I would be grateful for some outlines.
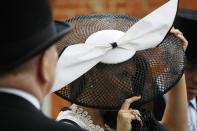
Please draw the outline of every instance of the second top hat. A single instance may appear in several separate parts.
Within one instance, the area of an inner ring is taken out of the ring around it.
[[[179,30],[184,33],[182,34],[185,36],[189,43],[188,47],[186,51],[187,56],[190,61],[197,63],[197,39],[196,35],[197,27],[197,10],[194,10],[181,8],[178,11],[177,18],[176,16],[175,25],[174,23],[175,28],[181,29]]]

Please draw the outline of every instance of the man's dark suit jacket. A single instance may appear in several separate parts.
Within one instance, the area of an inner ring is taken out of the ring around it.
[[[47,117],[39,110],[26,100],[18,96],[5,93],[0,93],[0,130],[5,131],[11,131],[11,129],[16,129],[16,131],[77,131],[82,131],[82,129],[71,123],[69,123],[65,124],[65,123],[58,122]]]

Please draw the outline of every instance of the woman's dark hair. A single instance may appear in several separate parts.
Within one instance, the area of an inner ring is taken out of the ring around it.
[[[159,123],[156,120],[151,112],[146,109],[139,109],[141,115],[141,119],[143,123],[143,126],[141,126],[139,121],[136,120],[132,121],[132,131],[169,131]],[[116,123],[118,111],[107,111],[109,112],[105,112],[103,118],[104,116],[104,123],[110,126],[111,128],[116,129],[116,127],[117,121]]]

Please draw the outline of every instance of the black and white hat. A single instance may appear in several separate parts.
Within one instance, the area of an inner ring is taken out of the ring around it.
[[[178,2],[177,0],[171,0],[150,14],[140,20],[131,16],[121,15],[90,15],[77,17],[66,20],[73,28],[72,32],[56,44],[60,55],[57,66],[57,71],[55,83],[52,92],[56,91],[56,94],[74,103],[85,106],[102,109],[118,109],[126,98],[138,95],[142,97],[140,101],[132,105],[135,106],[140,106],[150,101],[159,95],[163,94],[166,92],[176,84],[182,75],[185,65],[185,58],[183,49],[179,39],[169,33],[174,21],[176,14]]]

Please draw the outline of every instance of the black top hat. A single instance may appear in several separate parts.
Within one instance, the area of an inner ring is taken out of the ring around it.
[[[4,5],[1,9],[1,23],[0,21],[2,36],[1,34],[0,57],[0,72],[3,73],[7,72],[20,65],[24,63],[30,59],[43,51],[53,44],[54,42],[58,40],[68,32],[71,30],[70,26],[67,24],[59,22],[53,20],[51,12],[50,3],[48,0],[21,0],[17,1],[5,1]]]
[[[187,56],[190,61],[197,63],[197,39],[196,35],[197,25],[197,10],[194,10],[181,8],[181,9],[178,10],[178,14],[176,18],[175,25],[174,24],[175,28],[181,29],[179,30],[184,33],[182,34],[185,36],[189,43],[188,47],[186,51]]]

